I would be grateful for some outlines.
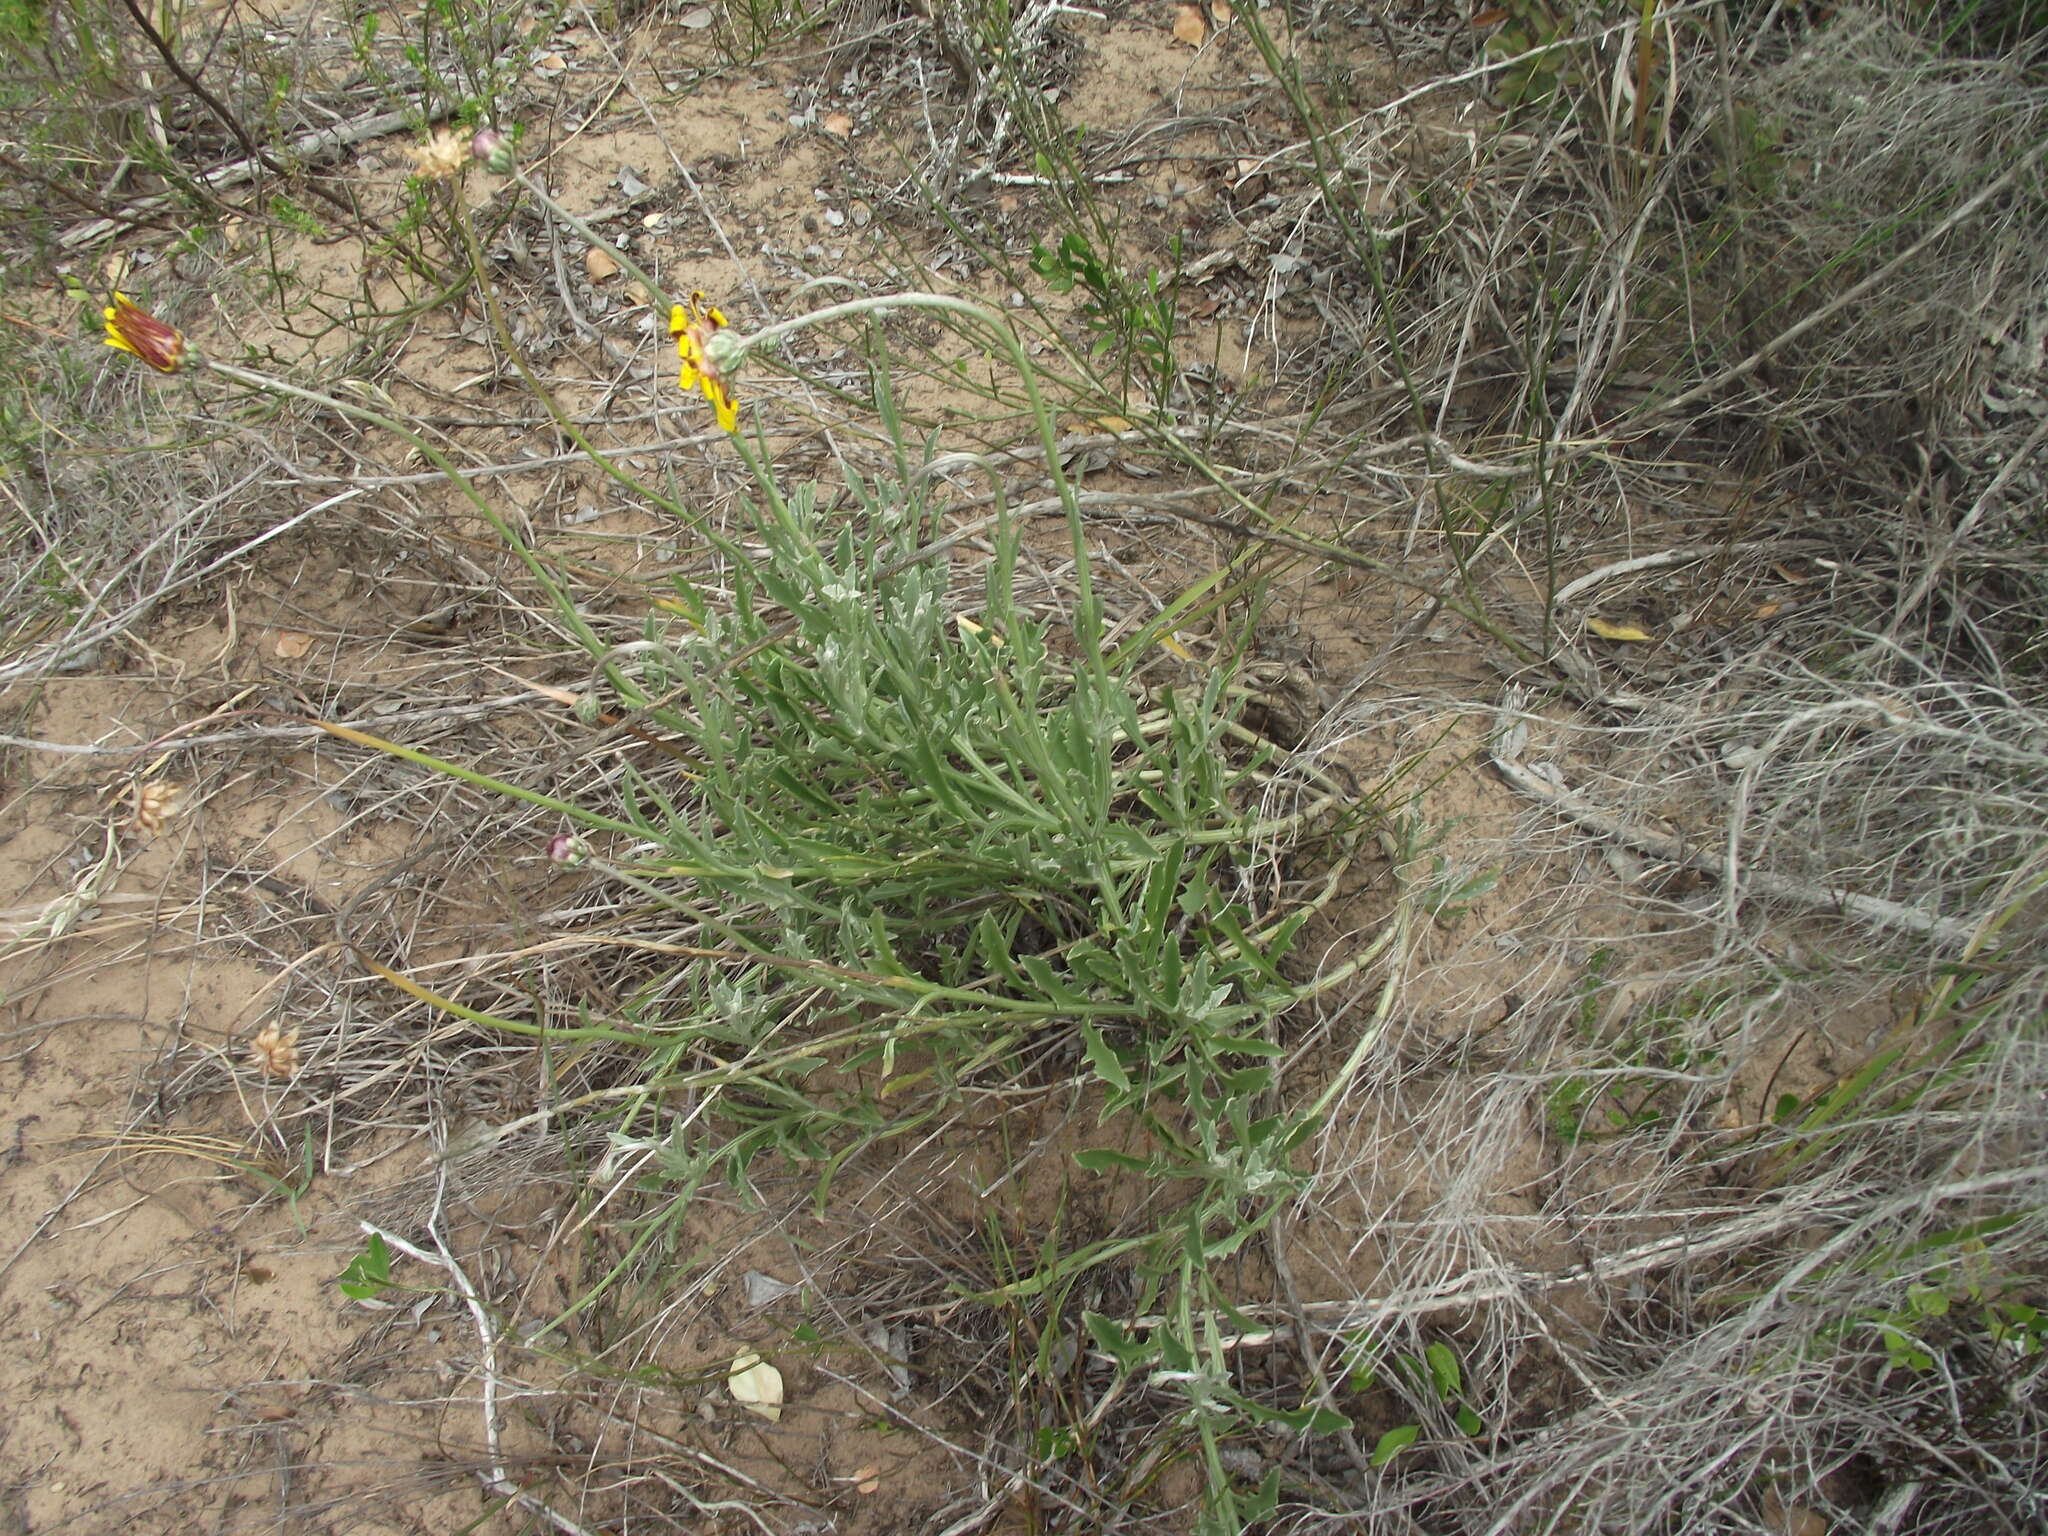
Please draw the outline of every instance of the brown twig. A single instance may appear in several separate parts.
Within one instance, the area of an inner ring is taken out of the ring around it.
[[[250,135],[230,108],[211,92],[195,74],[185,66],[168,40],[152,22],[138,0],[123,0],[124,7],[139,30],[172,72],[237,141],[248,158],[283,179],[289,180],[289,172],[265,152]],[[314,181],[308,180],[308,189],[339,210],[353,223],[359,222],[359,211],[338,194]]]

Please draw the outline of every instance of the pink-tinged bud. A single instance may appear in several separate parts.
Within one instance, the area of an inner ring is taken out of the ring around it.
[[[581,863],[587,852],[587,846],[582,839],[572,834],[564,832],[554,835],[547,844],[547,857],[552,864],[571,866]]]
[[[491,173],[497,175],[510,175],[515,163],[510,137],[499,130],[487,128],[477,132],[471,141],[470,152],[473,158],[484,164]]]

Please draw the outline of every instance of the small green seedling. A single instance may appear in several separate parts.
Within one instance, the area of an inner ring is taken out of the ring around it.
[[[1394,1372],[1415,1389],[1428,1392],[1450,1411],[1459,1431],[1468,1436],[1477,1436],[1484,1432],[1484,1424],[1477,1413],[1461,1399],[1463,1390],[1462,1367],[1455,1350],[1442,1340],[1428,1344],[1421,1359],[1404,1353],[1395,1357]],[[1382,1433],[1370,1458],[1372,1467],[1382,1467],[1421,1437],[1422,1425],[1408,1422]],[[1362,1348],[1356,1355],[1347,1379],[1353,1391],[1366,1392],[1378,1383],[1378,1374]]]
[[[375,1298],[390,1285],[391,1253],[388,1245],[381,1235],[371,1234],[364,1248],[337,1278],[336,1282],[343,1294],[353,1300],[364,1301]]]

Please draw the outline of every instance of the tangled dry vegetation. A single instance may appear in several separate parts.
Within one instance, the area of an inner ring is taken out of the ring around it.
[[[2048,97],[2039,6],[1500,5],[1475,17],[1331,6],[801,3],[1,5],[4,318],[6,992],[16,1167],[91,1155],[54,1204],[12,1195],[4,1283],[23,1293],[101,1178],[170,1156],[217,1172],[214,1235],[265,1232],[318,1259],[323,1305],[353,1333],[269,1420],[225,1363],[206,1384],[230,1447],[170,1478],[91,1481],[25,1418],[0,1434],[0,1481],[27,1528],[874,1532],[2026,1532],[2048,1521],[2047,595],[2042,442],[2048,435]],[[25,1127],[93,984],[170,953],[235,995],[218,1021],[137,1001],[131,1093],[63,1139]],[[173,377],[98,344],[114,286],[187,336]],[[347,1417],[398,1426],[371,1456],[346,1451]],[[24,1401],[57,1388],[25,1344]]]

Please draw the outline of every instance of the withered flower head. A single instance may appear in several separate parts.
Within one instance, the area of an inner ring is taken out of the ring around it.
[[[298,1026],[282,1031],[276,1023],[270,1023],[250,1041],[251,1061],[265,1077],[289,1079],[296,1073],[299,1063],[297,1051]]]
[[[137,783],[133,790],[130,815],[125,825],[132,831],[150,836],[160,835],[169,820],[180,813],[186,785],[159,780]]]
[[[175,373],[183,366],[187,350],[186,339],[176,327],[160,320],[139,307],[117,290],[113,295],[113,303],[103,311],[107,345],[131,353],[159,372]]]
[[[413,161],[416,175],[426,180],[443,180],[456,178],[467,168],[470,156],[469,143],[457,133],[446,129],[434,134],[425,144],[406,148],[405,153]]]
[[[688,306],[673,305],[669,327],[681,362],[679,384],[686,391],[697,387],[713,405],[719,426],[729,432],[737,431],[737,404],[731,389],[727,360],[733,356],[736,349],[721,343],[720,335],[729,323],[721,310],[709,304],[702,290],[693,292]]]

